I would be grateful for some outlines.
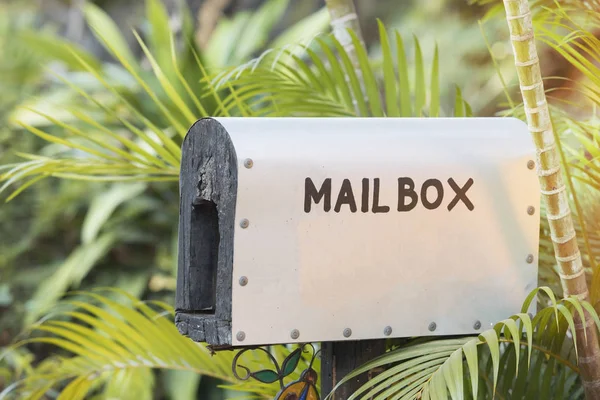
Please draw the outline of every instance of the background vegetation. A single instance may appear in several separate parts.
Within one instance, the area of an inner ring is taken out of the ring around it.
[[[329,32],[329,18],[322,1],[255,1],[18,1],[0,3],[0,157],[3,204],[0,208],[0,345],[6,348],[0,361],[0,389],[17,390],[9,385],[25,378],[17,396],[79,398],[89,391],[99,397],[165,399],[222,398],[237,395],[274,396],[276,387],[259,383],[238,385],[230,372],[231,353],[212,358],[205,349],[182,341],[167,317],[174,297],[178,208],[178,147],[190,123],[203,115],[424,115],[489,116],[497,114],[523,116],[506,24],[496,3],[469,5],[457,0],[415,1],[356,1],[367,49],[357,46],[369,101],[355,105],[351,102],[361,90],[358,82],[348,85],[340,76],[352,70]],[[595,106],[599,99],[597,16],[594,10],[570,4],[537,1],[534,6],[544,76],[569,171],[576,221],[594,305],[600,300],[600,275],[595,272],[600,241],[598,219],[600,176]],[[498,328],[498,352],[489,342],[477,353],[468,339],[409,347],[439,357],[419,360],[437,369],[452,354],[480,357],[480,378],[469,376],[466,387],[480,381],[479,398],[489,398],[499,370],[498,391],[509,399],[544,394],[562,399],[582,396],[567,312],[555,320],[549,317],[570,304],[556,303],[548,291],[541,306],[551,305],[533,321],[533,327],[553,333],[552,337],[535,336],[539,352],[527,374],[528,349],[520,345],[535,337],[523,315],[517,336],[510,321]],[[560,298],[562,290],[545,224],[539,280]],[[381,388],[398,387],[403,349],[382,363],[397,365],[396,381],[382,381]],[[127,318],[156,333],[154,341],[121,322]],[[32,343],[13,349],[10,343],[32,337]],[[104,310],[114,310],[117,320],[105,315]],[[104,286],[118,289],[89,293]],[[279,349],[279,360],[291,349]],[[269,364],[267,359],[256,359],[257,365]],[[288,66],[300,65],[299,74]],[[450,371],[457,374],[457,360]]]

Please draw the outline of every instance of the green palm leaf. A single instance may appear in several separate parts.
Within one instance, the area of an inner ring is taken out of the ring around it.
[[[384,26],[380,23],[380,37],[384,47],[382,72],[373,67],[366,50],[355,37],[354,41],[360,69],[355,70],[346,51],[336,39],[330,36],[315,39],[310,45],[297,47],[303,54],[298,56],[289,48],[265,53],[260,57],[238,67],[229,68],[209,78],[193,45],[186,47],[187,57],[179,59],[175,51],[173,34],[164,30],[165,10],[159,0],[147,0],[147,10],[151,28],[148,44],[134,31],[136,37],[152,69],[152,74],[140,68],[117,28],[107,15],[93,4],[86,7],[86,17],[98,39],[120,64],[120,72],[129,76],[132,84],[148,98],[151,109],[140,107],[129,87],[115,85],[108,73],[94,66],[73,47],[64,46],[78,66],[96,80],[112,98],[111,102],[119,106],[107,106],[84,88],[63,77],[58,77],[85,101],[80,106],[66,108],[72,122],[65,122],[33,108],[31,113],[64,131],[61,136],[23,121],[15,121],[27,130],[64,151],[52,157],[42,157],[29,154],[21,155],[30,160],[6,169],[0,173],[1,191],[21,181],[9,200],[45,177],[105,181],[153,181],[176,180],[179,172],[181,140],[189,126],[197,119],[204,116],[311,116],[328,117],[347,116],[440,115],[439,63],[436,49],[431,73],[426,72],[418,42],[415,51],[415,84],[412,91],[408,82],[408,61],[400,35],[395,33],[397,54],[393,54]],[[470,116],[470,108],[457,88],[454,110],[446,113],[461,116]],[[273,15],[263,10],[254,17],[273,20]],[[193,59],[195,71],[182,61]]]
[[[174,313],[170,306],[156,302],[144,303],[123,292],[112,289],[106,289],[119,297],[115,300],[95,292],[78,293],[80,300],[66,300],[58,305],[55,312],[29,329],[30,337],[17,342],[12,348],[18,348],[35,343],[55,346],[58,356],[45,360],[14,386],[0,394],[0,399],[14,393],[21,399],[31,399],[42,395],[52,389],[61,392],[61,398],[88,398],[92,390],[103,392],[105,396],[134,391],[142,396],[152,388],[151,369],[186,371],[220,379],[229,387],[263,398],[272,398],[279,389],[279,385],[249,382],[240,385],[232,374],[231,366],[235,352],[220,352],[214,355],[206,346],[197,344],[179,333],[171,318]],[[273,368],[268,356],[257,353],[243,362],[257,370]],[[293,349],[279,345],[273,353],[280,364]],[[300,361],[302,367],[306,368],[311,359],[307,354]],[[289,380],[299,379],[300,370],[289,373]],[[6,357],[12,350],[7,350],[1,356]]]
[[[242,114],[237,101],[247,102],[254,115],[262,116],[405,116],[440,115],[439,57],[436,48],[430,73],[426,71],[419,43],[415,37],[415,79],[414,90],[410,88],[408,74],[408,61],[401,36],[396,32],[396,60],[392,52],[389,38],[383,24],[379,21],[379,33],[383,51],[382,70],[374,69],[366,50],[351,30],[350,32],[360,67],[356,71],[346,51],[340,43],[331,35],[316,38],[309,46],[297,47],[302,54],[287,48],[276,51],[271,50],[243,65],[226,69],[213,76],[209,82],[217,88],[232,86],[236,89],[223,102],[223,107],[218,111],[238,115]],[[468,116],[472,114],[468,105],[458,89],[454,107],[454,116]],[[427,74],[431,77],[429,83],[426,78]],[[327,60],[327,67],[321,60]]]
[[[416,340],[412,343],[391,351],[361,366],[339,382],[327,399],[343,384],[361,374],[378,367],[389,367],[385,371],[367,382],[348,399],[369,398],[380,400],[389,399],[430,399],[435,400],[492,398],[494,393],[507,395],[511,398],[541,398],[556,399],[563,398],[572,384],[573,377],[577,377],[578,369],[574,364],[576,346],[563,346],[568,339],[567,332],[571,335],[575,334],[574,315],[583,315],[583,309],[589,312],[599,329],[600,320],[590,304],[580,301],[573,297],[557,301],[549,288],[542,287],[533,291],[523,305],[522,312],[496,324],[494,328],[483,332],[477,337],[467,337],[451,339],[438,339]],[[549,299],[551,305],[541,310],[532,320],[526,312],[540,291]],[[544,393],[545,397],[540,397],[540,393]]]

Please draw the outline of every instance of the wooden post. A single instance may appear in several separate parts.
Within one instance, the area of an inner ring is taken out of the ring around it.
[[[333,388],[342,378],[355,369],[365,363],[384,353],[386,349],[386,339],[377,339],[375,340],[349,341],[333,342],[323,342],[321,350],[321,394],[323,398],[330,393]],[[344,384],[337,390],[332,397],[333,400],[346,400],[355,391],[373,377],[368,373],[364,373]]]

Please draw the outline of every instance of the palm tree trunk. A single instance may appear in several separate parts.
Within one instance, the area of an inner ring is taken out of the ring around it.
[[[560,159],[556,147],[556,140],[551,121],[543,85],[534,37],[532,18],[527,0],[504,0],[507,20],[509,27],[517,71],[529,129],[537,150],[537,171],[546,208],[556,259],[561,271],[560,275],[565,296],[573,295],[582,300],[589,301],[589,295],[580,252],[578,247],[569,205],[568,195],[561,171]],[[576,320],[577,333],[578,361],[585,391],[586,399],[600,399],[600,351],[596,328],[591,318],[586,314],[586,323]],[[583,337],[587,334],[587,340]]]
[[[353,45],[351,36],[348,32],[348,28],[355,33],[361,44],[365,44],[353,0],[325,0],[326,5],[330,15],[332,30],[335,37],[340,43],[347,53],[352,64],[354,70],[360,83],[363,95],[367,101],[362,74],[356,51]],[[358,115],[358,109],[356,99],[353,99],[355,110]],[[347,74],[346,79],[348,86],[350,83]]]
[[[207,0],[202,2],[197,13],[197,17],[198,27],[196,35],[196,39],[200,49],[206,51],[209,41],[221,18],[225,9],[229,6],[232,0]]]

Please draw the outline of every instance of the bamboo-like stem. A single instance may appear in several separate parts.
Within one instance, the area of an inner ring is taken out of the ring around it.
[[[206,50],[210,39],[224,11],[231,2],[231,0],[207,0],[202,3],[197,14],[198,28],[196,35],[196,40],[201,50]]]
[[[348,29],[352,30],[356,35],[362,45],[364,45],[364,41],[358,18],[353,0],[325,0],[330,16],[332,30],[335,37],[340,43],[348,55],[353,67],[355,73],[360,83],[363,95],[366,95],[359,60],[350,35]],[[357,112],[358,110],[355,98],[353,99],[354,105]],[[350,84],[348,76],[346,75],[347,84]]]
[[[536,155],[537,173],[540,181],[542,197],[544,199],[556,260],[560,268],[561,281],[565,297],[572,295],[582,300],[589,301],[589,295],[580,251],[577,242],[569,205],[568,195],[561,171],[560,159],[556,145],[557,140],[551,121],[543,84],[534,36],[532,17],[527,0],[504,0],[505,8],[525,112],[528,126],[537,150]],[[587,400],[600,399],[600,352],[596,327],[591,317],[586,313],[586,323],[582,323],[581,319],[576,319],[578,362]]]
[[[352,45],[352,39],[346,30],[350,29],[355,33],[362,44],[364,44],[362,33],[353,0],[325,0],[330,15],[332,30],[334,35],[348,53],[354,65],[358,67],[358,60],[353,46]]]

